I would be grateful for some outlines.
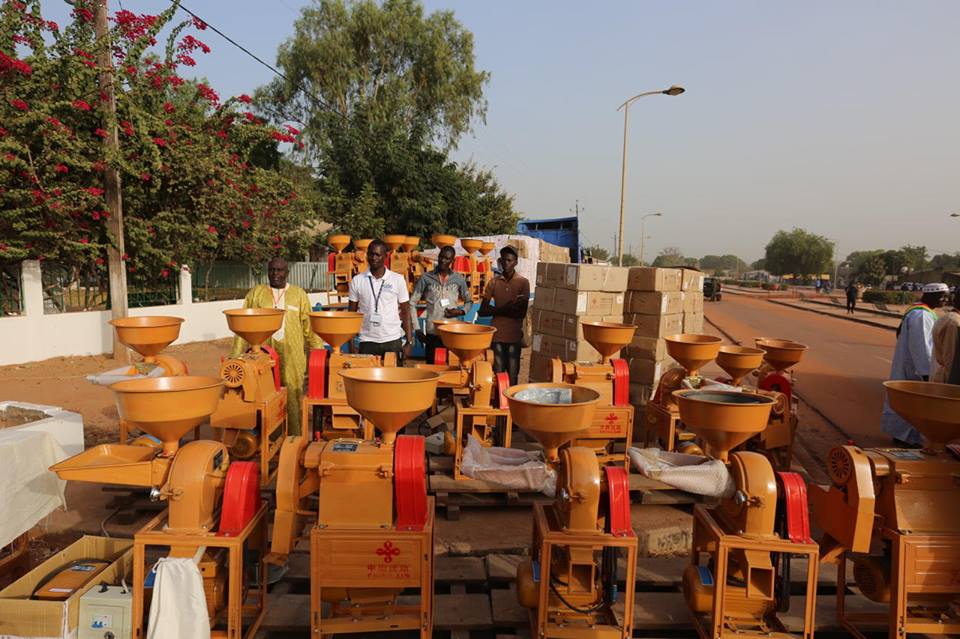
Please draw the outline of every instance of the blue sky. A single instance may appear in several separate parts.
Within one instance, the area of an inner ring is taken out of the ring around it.
[[[688,92],[676,97],[656,95],[640,100],[630,108],[625,244],[639,250],[641,214],[658,211],[664,216],[647,220],[647,259],[666,246],[677,246],[687,255],[735,253],[749,260],[762,255],[764,245],[777,230],[800,226],[837,240],[841,256],[858,249],[923,243],[933,252],[960,251],[960,220],[947,217],[960,209],[960,82],[960,3],[946,0],[807,2],[602,2],[426,0],[427,10],[450,9],[474,35],[478,67],[490,72],[487,121],[462,140],[455,157],[492,168],[520,211],[534,218],[566,215],[580,201],[586,241],[610,246],[617,226],[623,118],[615,107],[635,93],[681,84]],[[185,0],[187,6],[271,63],[278,44],[290,35],[302,1]],[[206,35],[214,53],[200,58],[197,69],[222,94],[248,93],[270,80],[271,73],[210,32]],[[156,12],[166,4],[157,0],[128,0],[125,9]],[[66,4],[44,0],[47,17],[63,19]]]

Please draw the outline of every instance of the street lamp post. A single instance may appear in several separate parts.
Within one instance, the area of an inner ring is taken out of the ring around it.
[[[675,96],[685,92],[685,88],[675,85],[665,90],[650,91],[639,94],[632,97],[619,106],[617,110],[623,109],[624,113],[624,124],[620,200],[619,230],[618,243],[618,263],[622,267],[624,222],[625,175],[626,169],[627,145],[628,117],[629,107],[637,100],[646,96],[660,94]]]
[[[645,231],[645,218],[653,216],[662,216],[662,213],[659,212],[655,213],[651,213],[641,216],[641,234],[640,253],[639,257],[640,265],[643,266],[644,264],[643,257],[644,259],[644,243],[646,238]],[[621,224],[622,222],[622,215],[621,217]]]

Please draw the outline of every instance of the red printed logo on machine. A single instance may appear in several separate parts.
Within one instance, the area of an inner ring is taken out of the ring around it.
[[[401,553],[400,549],[394,546],[390,540],[384,542],[383,546],[375,551],[377,555],[383,558],[384,563],[391,563],[394,557],[399,556]]]
[[[601,427],[601,432],[606,433],[619,433],[620,431],[619,416],[614,412],[610,412],[604,419],[604,423]]]

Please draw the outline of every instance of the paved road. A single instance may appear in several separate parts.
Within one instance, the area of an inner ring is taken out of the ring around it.
[[[770,303],[764,300],[734,295],[725,295],[722,302],[706,302],[706,318],[724,333],[746,345],[753,345],[753,338],[763,336],[790,339],[806,344],[810,347],[804,360],[795,368],[798,394],[851,439],[861,446],[883,445],[889,442],[879,429],[882,400],[882,383],[888,376],[896,335],[890,331]]]

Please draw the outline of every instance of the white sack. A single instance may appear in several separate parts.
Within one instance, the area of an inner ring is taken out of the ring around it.
[[[508,488],[520,491],[538,491],[548,496],[554,496],[556,489],[556,473],[544,461],[538,461],[539,454],[510,448],[494,447],[484,447],[473,435],[468,435],[468,443],[463,454],[461,469],[466,476],[498,484]]]
[[[726,466],[722,461],[696,455],[668,452],[655,448],[642,448],[631,447],[628,451],[633,467],[644,475],[690,493],[721,498],[732,496],[736,489],[734,482]]]

